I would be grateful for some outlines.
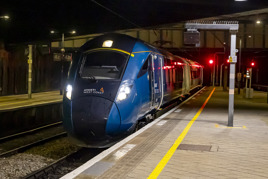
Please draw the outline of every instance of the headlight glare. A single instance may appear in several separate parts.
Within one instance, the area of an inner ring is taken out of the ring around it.
[[[72,92],[72,85],[69,85],[69,83],[66,87],[66,97],[70,100],[71,100]]]
[[[131,89],[133,85],[128,83],[124,83],[126,84],[122,84],[119,89],[119,91],[117,97],[117,101],[121,101],[126,99],[129,95],[131,93]]]

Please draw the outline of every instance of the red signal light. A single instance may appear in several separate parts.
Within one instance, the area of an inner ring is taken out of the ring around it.
[[[227,59],[227,63],[229,63],[229,59]]]
[[[252,67],[255,66],[255,62],[251,62],[251,65]]]
[[[209,61],[209,64],[213,64],[214,62],[211,58]]]

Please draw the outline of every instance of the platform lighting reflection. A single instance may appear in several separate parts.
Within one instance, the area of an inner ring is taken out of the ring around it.
[[[234,1],[241,2],[246,1],[248,0],[236,0]]]

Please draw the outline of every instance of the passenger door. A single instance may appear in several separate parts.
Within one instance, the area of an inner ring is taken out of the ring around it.
[[[151,57],[149,61],[149,76],[151,84],[151,108],[154,108],[159,109],[162,104],[163,100],[163,64],[162,60],[163,58],[155,54],[151,54]]]

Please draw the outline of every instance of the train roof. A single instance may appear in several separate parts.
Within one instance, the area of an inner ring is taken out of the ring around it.
[[[107,34],[99,36],[85,43],[80,49],[81,52],[84,52],[90,49],[97,48],[102,48],[109,47],[104,45],[104,42],[110,41],[112,44],[112,48],[115,48],[123,50],[127,52],[131,53],[133,48],[137,41],[141,41],[140,40],[127,35],[122,34],[110,33],[111,34]]]
[[[183,63],[184,64],[188,64],[194,67],[200,67],[202,66],[198,63],[190,60],[179,56],[176,56],[166,50],[159,48],[158,48],[139,39],[123,34],[113,33],[112,33],[108,33],[110,34],[105,34],[97,37],[87,42],[82,46],[81,46],[79,51],[84,52],[90,49],[101,48],[107,48],[104,45],[105,42],[110,41],[112,44],[112,48],[115,48],[123,50],[127,52],[131,53],[134,47],[134,46],[137,42],[141,42],[142,43],[152,50],[152,51],[159,52],[164,56],[172,61],[174,60],[177,62]]]

